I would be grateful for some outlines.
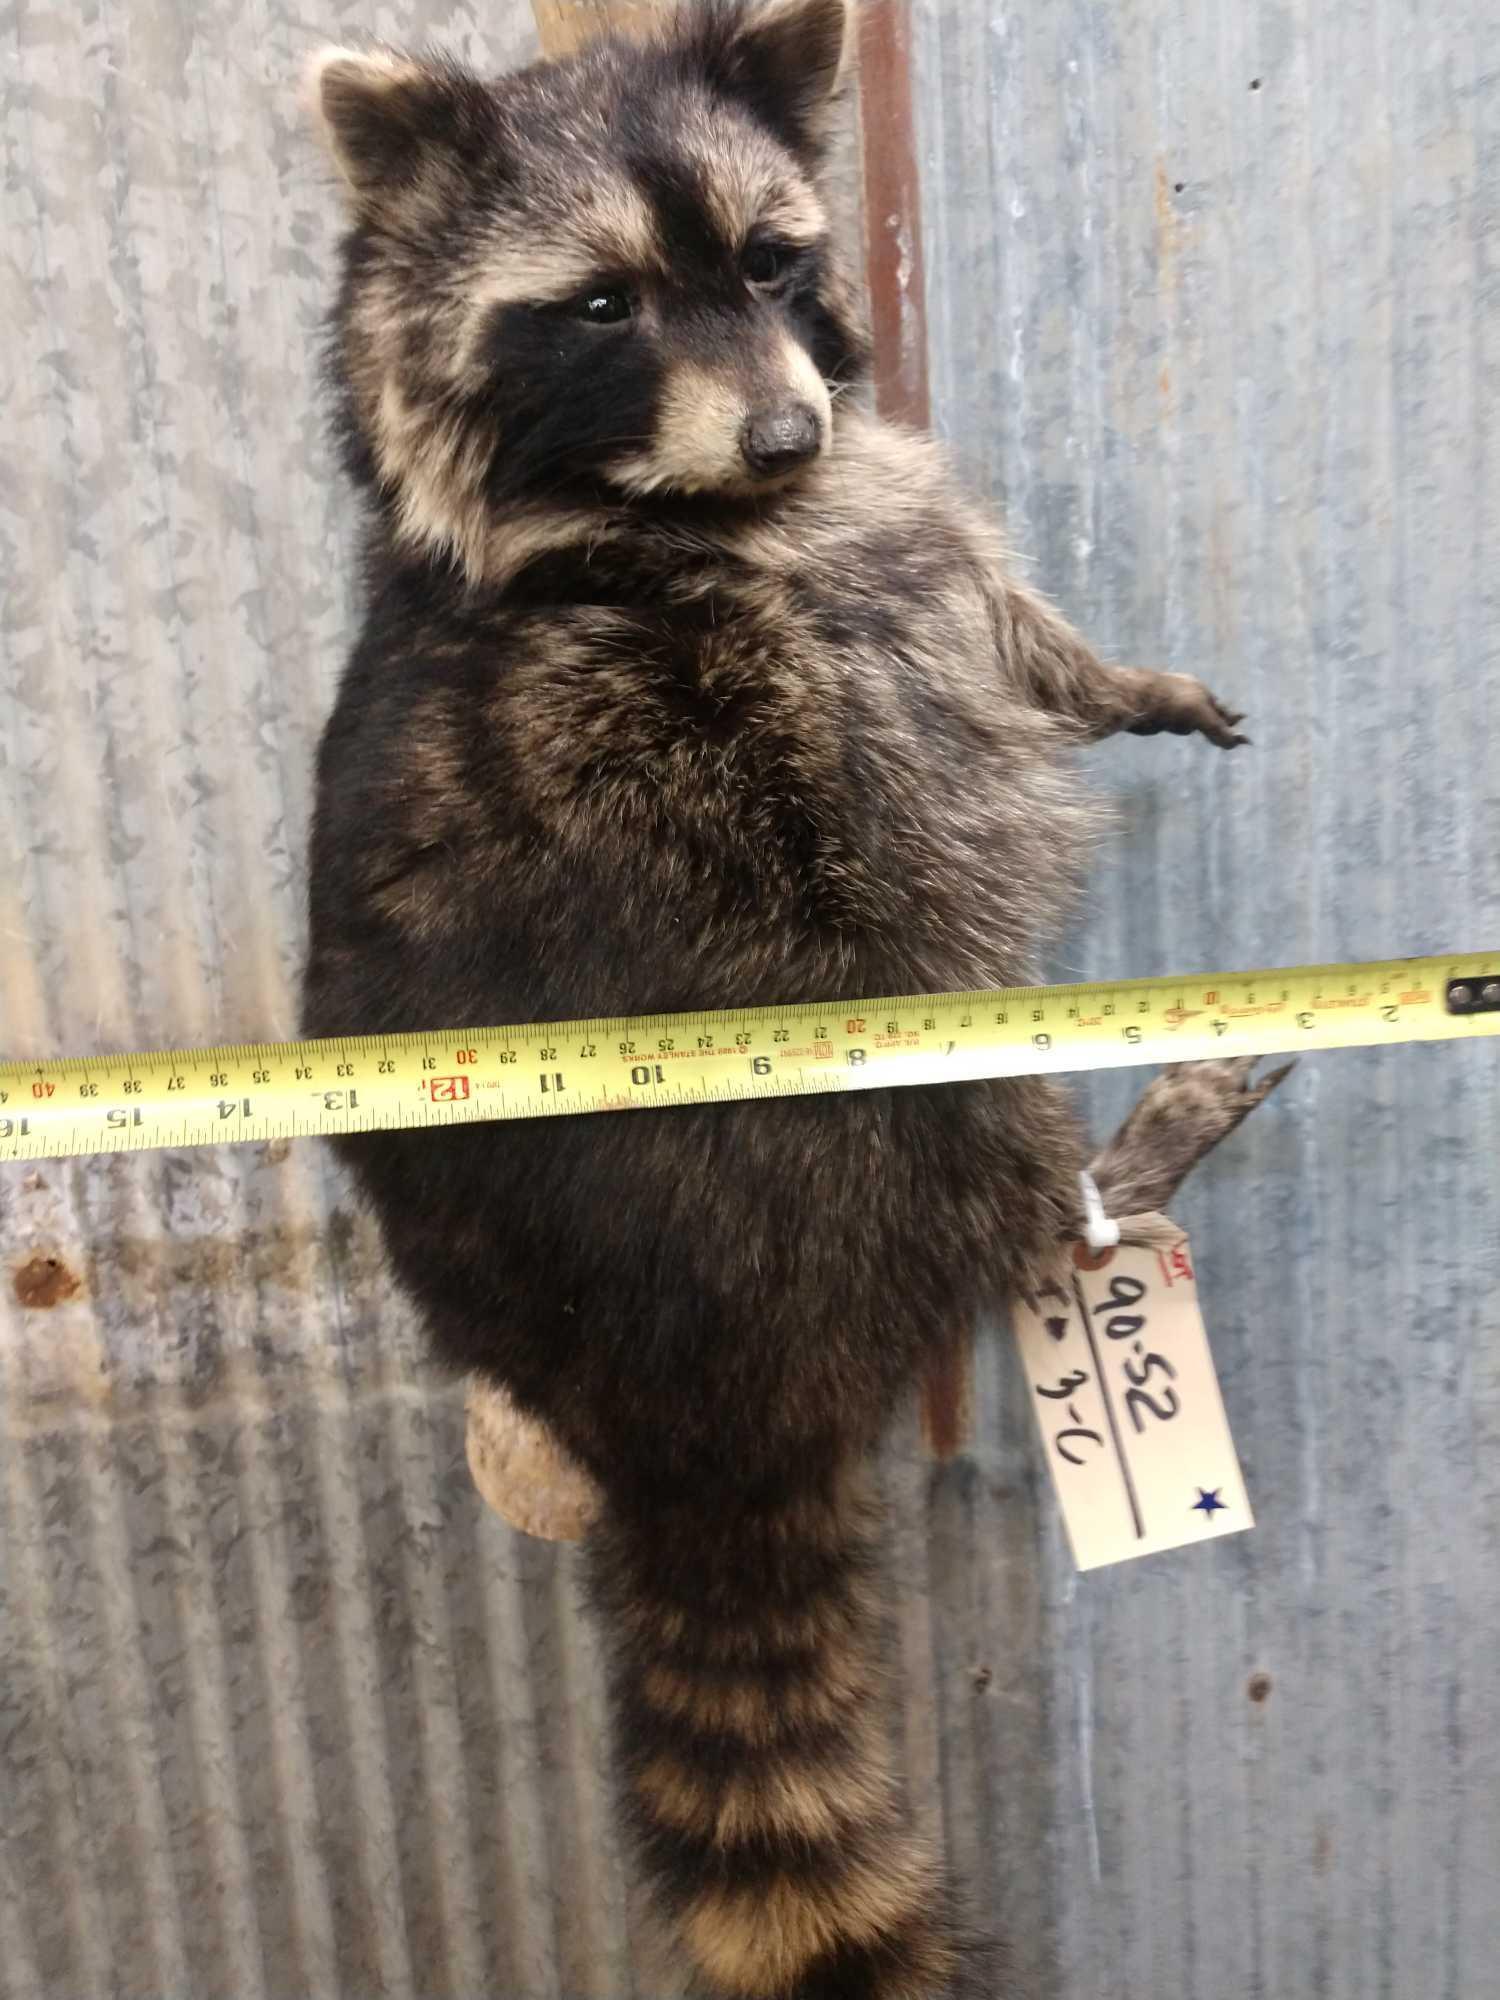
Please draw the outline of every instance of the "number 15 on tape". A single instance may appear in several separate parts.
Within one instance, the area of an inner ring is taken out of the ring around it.
[[[1013,1319],[1031,1395],[1076,1564],[1084,1571],[1251,1527],[1254,1523],[1206,1340],[1188,1239],[1177,1231],[1154,1247],[1124,1245],[1097,1252],[1080,1243],[1060,1252],[1035,1293],[1013,1302]]]

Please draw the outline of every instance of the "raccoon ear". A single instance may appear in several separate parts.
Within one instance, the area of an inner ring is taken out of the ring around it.
[[[460,142],[478,86],[449,71],[432,67],[394,51],[329,47],[311,57],[304,75],[304,97],[357,206],[413,181],[418,161],[436,151],[451,150]]]
[[[728,11],[725,42],[721,45],[721,86],[750,105],[765,122],[797,150],[815,157],[822,149],[830,112],[848,64],[854,8],[850,0],[742,0]]]

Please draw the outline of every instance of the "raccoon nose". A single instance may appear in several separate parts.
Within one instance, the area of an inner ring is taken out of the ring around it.
[[[796,402],[754,412],[744,427],[741,438],[742,454],[751,472],[758,476],[769,477],[787,472],[818,454],[822,443],[822,423],[818,414],[808,403]]]

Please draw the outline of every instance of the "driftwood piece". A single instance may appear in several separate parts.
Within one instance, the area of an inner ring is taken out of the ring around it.
[[[549,1431],[520,1412],[502,1387],[472,1377],[467,1396],[467,1458],[476,1486],[488,1505],[512,1526],[541,1540],[579,1542],[600,1510],[601,1497],[593,1480],[556,1442]]]

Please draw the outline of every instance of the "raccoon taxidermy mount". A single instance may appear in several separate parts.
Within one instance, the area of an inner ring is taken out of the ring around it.
[[[1090,822],[1066,753],[1117,730],[1197,732],[1230,746],[1238,721],[1190,677],[1107,667],[1041,598],[1017,582],[933,443],[873,420],[846,395],[867,362],[858,303],[818,195],[818,165],[851,31],[846,0],[747,0],[684,6],[645,47],[613,42],[491,82],[441,58],[330,50],[313,65],[310,89],[349,207],[330,357],[348,466],[368,511],[366,619],[319,752],[304,1030],[319,1036],[946,991],[1027,983],[1073,885]],[[590,1471],[605,1500],[589,1544],[593,1595],[609,1636],[622,1791],[660,1905],[698,1986],[725,1996],[907,1996],[1010,1991],[991,1948],[968,1937],[938,1866],[908,1828],[886,1741],[868,1457],[937,1345],[1026,1280],[1075,1225],[1084,1141],[1053,1084],[1023,1079],[342,1140],[439,1356],[500,1383]],[[1168,1075],[1096,1170],[1116,1205],[1154,1206],[1267,1089],[1227,1063]]]

